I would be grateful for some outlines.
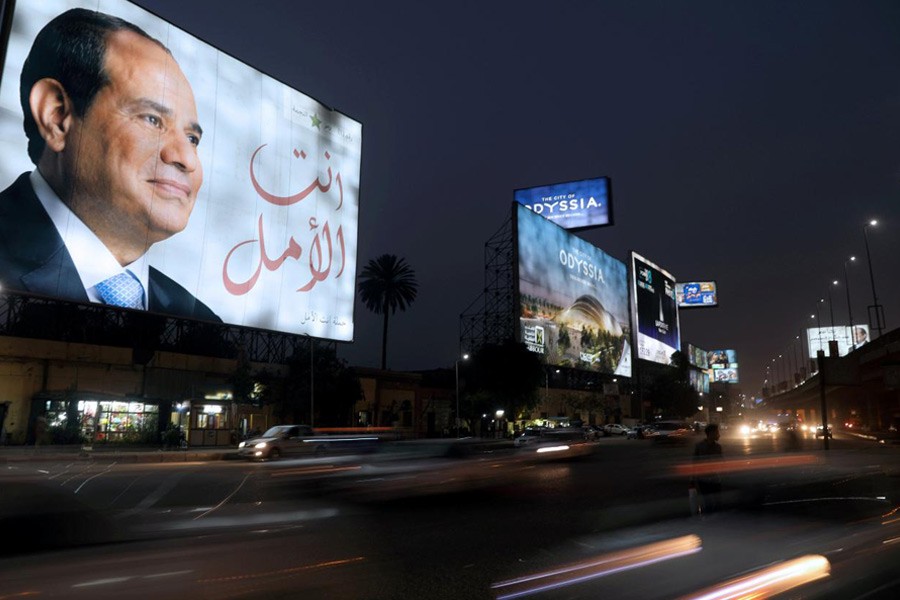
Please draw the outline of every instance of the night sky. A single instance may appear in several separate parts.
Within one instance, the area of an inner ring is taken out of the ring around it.
[[[359,266],[385,252],[405,258],[418,274],[419,297],[409,311],[392,316],[387,367],[402,370],[452,366],[458,350],[459,314],[480,295],[484,279],[484,243],[506,222],[513,189],[606,175],[612,179],[615,225],[579,235],[624,262],[633,249],[683,280],[717,280],[720,308],[681,311],[682,340],[707,349],[736,348],[744,393],[758,395],[772,358],[798,352],[792,345],[823,296],[822,326],[831,325],[827,288],[836,277],[841,283],[833,291],[835,325],[848,324],[843,265],[851,253],[859,258],[848,270],[854,322],[862,322],[873,297],[864,247],[863,223],[880,219],[869,235],[876,289],[890,330],[900,325],[900,119],[900,2],[883,2],[483,2],[424,3],[418,2],[139,0],[138,4],[224,51],[363,123]],[[357,302],[355,343],[339,346],[339,354],[357,366],[379,365],[382,321]]]

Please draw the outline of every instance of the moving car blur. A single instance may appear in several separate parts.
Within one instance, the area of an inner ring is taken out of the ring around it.
[[[716,598],[735,597],[894,598],[900,586],[895,564],[900,557],[900,457],[897,446],[836,431],[828,452],[809,438],[802,451],[784,451],[777,436],[743,436],[736,428],[722,431],[723,459],[696,463],[690,443],[662,447],[611,436],[585,441],[582,427],[568,427],[541,436],[518,449],[509,439],[478,438],[377,441],[371,452],[307,455],[276,461],[212,460],[196,453],[171,452],[178,462],[137,462],[126,456],[55,458],[51,455],[7,455],[0,474],[0,525],[12,541],[0,551],[0,597],[133,598],[181,597],[430,598]],[[719,511],[692,516],[687,492],[692,478],[712,474],[722,480]],[[687,433],[684,442],[696,442],[703,436]]]

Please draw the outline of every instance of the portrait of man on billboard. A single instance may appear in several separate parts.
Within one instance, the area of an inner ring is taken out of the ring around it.
[[[0,196],[0,281],[6,288],[79,302],[93,302],[209,321],[220,321],[216,314],[175,281],[149,265],[146,255],[151,246],[185,230],[203,181],[203,170],[197,150],[202,134],[192,87],[168,48],[140,28],[120,18],[85,9],[71,9],[52,19],[37,35],[21,71],[20,96],[29,156],[36,168],[19,176]]]

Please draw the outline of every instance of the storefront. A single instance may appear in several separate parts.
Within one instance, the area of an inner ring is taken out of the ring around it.
[[[141,399],[117,398],[84,392],[74,393],[42,394],[33,402],[34,418],[33,430],[36,443],[44,444],[81,442],[93,443],[151,444],[159,442],[159,406]],[[74,426],[69,426],[72,419],[78,423]]]

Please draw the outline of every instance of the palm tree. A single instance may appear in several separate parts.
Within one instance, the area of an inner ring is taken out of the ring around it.
[[[383,314],[383,333],[381,363],[381,370],[386,369],[387,338],[389,313],[393,314],[398,310],[405,311],[417,297],[418,286],[414,271],[405,260],[394,255],[384,254],[377,258],[370,260],[361,272],[359,286],[360,297],[367,308],[376,314]]]

